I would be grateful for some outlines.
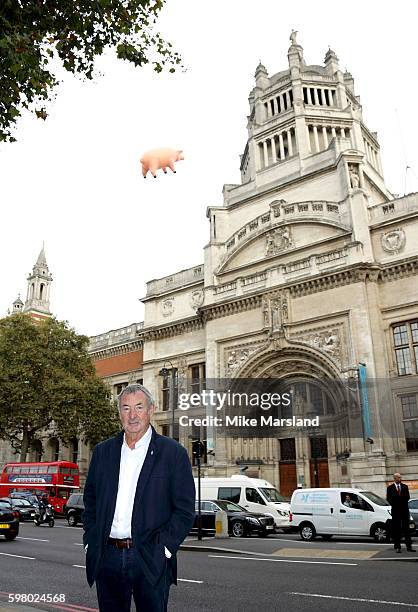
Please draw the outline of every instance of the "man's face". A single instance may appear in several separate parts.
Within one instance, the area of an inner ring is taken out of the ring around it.
[[[147,430],[149,426],[151,417],[154,411],[154,407],[148,408],[148,399],[142,391],[138,391],[134,393],[125,395],[122,398],[120,409],[120,418],[124,431],[130,436],[140,439]]]
[[[395,473],[397,474],[394,474],[394,479],[396,483],[400,483],[401,481],[401,475],[399,473]]]

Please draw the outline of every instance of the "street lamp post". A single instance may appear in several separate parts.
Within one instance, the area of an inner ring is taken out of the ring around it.
[[[174,440],[175,426],[175,400],[174,393],[175,395],[176,377],[176,373],[173,365],[170,360],[165,360],[163,366],[159,372],[159,375],[165,378],[167,378],[170,371],[165,367],[167,362],[169,364],[171,369],[171,373],[169,385],[169,408],[171,412],[171,436]]]

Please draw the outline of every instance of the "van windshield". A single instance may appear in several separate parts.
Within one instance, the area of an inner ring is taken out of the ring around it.
[[[372,492],[366,491],[361,491],[362,495],[367,499],[373,503],[380,506],[389,506],[390,504],[385,500]]]
[[[267,501],[272,502],[286,502],[286,500],[276,489],[272,488],[260,488],[260,490],[263,494]]]

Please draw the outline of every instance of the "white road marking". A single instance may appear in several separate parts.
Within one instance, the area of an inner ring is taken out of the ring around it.
[[[85,569],[87,567],[83,565],[73,565],[73,567],[81,568]]]
[[[373,603],[387,605],[393,605],[411,607],[418,608],[418,604],[400,602],[392,601],[380,600],[361,598],[354,598],[348,597],[317,594],[307,593],[291,592],[288,594],[292,595],[308,597],[317,598],[332,599],[349,601],[358,602]]]
[[[336,562],[310,561],[293,560],[285,559],[277,559],[254,557],[231,556],[225,555],[213,555],[209,554],[208,556],[214,558],[223,558],[243,560],[262,561],[278,562],[287,563],[310,564],[332,565],[351,566],[357,566],[357,563]]]
[[[74,545],[83,546],[83,544],[81,543],[73,543]]]
[[[19,536],[15,539],[29,540],[33,541],[50,542],[50,540],[46,539],[31,538]]]
[[[80,525],[80,527],[77,526],[73,527],[61,525],[56,525],[55,523],[55,528],[61,528],[75,530],[75,529],[79,530],[83,529]]]
[[[20,558],[32,560],[35,560],[35,558],[26,556],[17,555],[8,553],[4,553],[0,552],[0,555],[15,557]]]

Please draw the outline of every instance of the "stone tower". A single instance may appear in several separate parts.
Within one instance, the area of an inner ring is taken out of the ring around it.
[[[23,308],[23,312],[27,313],[36,318],[45,318],[51,316],[50,307],[50,287],[53,279],[49,271],[45,255],[44,247],[43,245],[31,274],[29,274],[28,279],[27,295],[25,304]]]

